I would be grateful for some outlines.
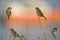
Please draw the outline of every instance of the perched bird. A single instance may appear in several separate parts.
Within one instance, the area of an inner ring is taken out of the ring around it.
[[[6,11],[6,16],[7,14],[8,19],[10,19],[11,11],[12,8],[10,7],[8,7]]]
[[[47,19],[43,14],[41,10],[40,11],[39,7],[36,7],[36,12],[39,17],[44,17],[47,21]]]
[[[52,34],[56,40],[57,31],[57,28],[53,28],[52,30]]]
[[[21,39],[19,40],[25,40],[25,39],[24,35],[19,36],[19,34],[17,34],[17,33],[14,29],[10,29],[11,33],[14,38],[18,38],[17,37]]]
[[[20,37],[18,33],[17,35],[17,33],[14,29],[10,29],[12,36],[16,38],[17,37],[21,38]]]

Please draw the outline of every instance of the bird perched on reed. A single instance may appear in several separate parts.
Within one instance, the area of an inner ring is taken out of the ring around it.
[[[10,29],[12,36],[16,38],[17,37],[21,37],[19,35],[14,29]]]
[[[21,39],[19,40],[25,40],[25,39],[24,35],[19,36],[19,35],[14,29],[10,29],[11,33],[14,38],[18,38],[17,37]]]
[[[52,30],[52,34],[56,40],[57,32],[57,28],[53,28]]]
[[[13,8],[9,7],[8,7],[6,11],[6,16],[7,14],[8,19],[10,19],[11,13],[11,9]]]
[[[36,12],[39,17],[42,17],[46,19],[47,21],[47,19],[43,14],[43,12],[38,8],[40,7],[36,7]]]

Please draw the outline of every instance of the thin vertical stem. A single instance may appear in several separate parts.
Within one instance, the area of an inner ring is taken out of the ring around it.
[[[28,22],[26,22],[26,40],[28,40]]]
[[[8,30],[7,35],[7,40],[9,40],[9,38],[10,32],[9,34],[10,30],[10,24],[8,19],[8,23],[7,26],[8,24],[7,28],[7,32]]]
[[[53,39],[56,40],[56,38]]]
[[[43,36],[42,33],[43,35],[42,31],[43,32],[42,28],[42,24],[40,19],[39,18],[41,17],[38,17],[38,21],[40,26],[39,30],[40,32],[40,40],[43,40]]]

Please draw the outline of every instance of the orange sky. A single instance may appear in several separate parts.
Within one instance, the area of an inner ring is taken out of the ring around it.
[[[23,23],[28,21],[30,23],[37,23],[38,20],[37,17],[36,13],[32,12],[31,12],[27,11],[29,12],[23,12],[27,14],[23,14],[25,15],[19,17],[13,16],[11,16],[9,22],[14,24],[15,23]],[[53,14],[53,16],[51,17],[48,16],[47,21],[43,18],[41,18],[41,21],[44,22],[48,23],[52,21],[51,20],[58,23],[59,21],[60,23],[60,10],[57,9],[52,12]],[[7,22],[8,22],[8,21],[7,20]]]
[[[55,22],[59,22],[60,24],[60,9],[57,9],[52,12],[55,13],[53,17],[53,19]]]

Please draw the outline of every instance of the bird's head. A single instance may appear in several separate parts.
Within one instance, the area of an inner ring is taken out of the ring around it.
[[[8,7],[8,9],[13,9],[10,7]]]
[[[54,28],[53,31],[56,32],[57,30],[57,28]]]
[[[14,29],[9,29],[12,31],[14,31]]]
[[[37,9],[39,9],[39,7],[34,8]]]

